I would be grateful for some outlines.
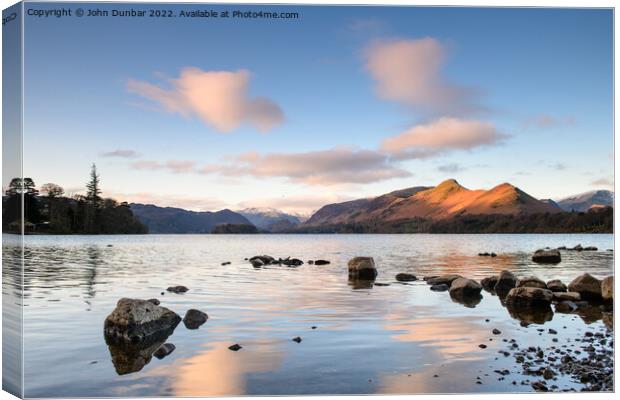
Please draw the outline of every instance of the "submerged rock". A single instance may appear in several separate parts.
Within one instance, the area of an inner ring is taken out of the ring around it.
[[[320,265],[318,266],[330,264],[330,261],[326,260],[319,259],[314,262],[315,265]]]
[[[509,271],[505,270],[500,273],[494,289],[498,296],[502,298],[506,296],[511,289],[515,288],[517,283],[517,279],[515,275]]]
[[[577,310],[578,306],[572,301],[566,300],[567,301],[562,301],[555,305],[555,311],[558,313],[565,313],[563,314],[571,313]]]
[[[417,277],[415,275],[407,273],[400,273],[395,276],[396,281],[403,282],[416,281],[417,279]]]
[[[452,282],[457,279],[463,277],[459,275],[450,274],[448,275],[443,275],[427,279],[426,282],[431,285],[439,285],[444,284],[450,286],[451,286]]]
[[[158,299],[152,298],[153,299],[148,299],[147,301],[155,305],[160,305],[160,301]]]
[[[301,260],[296,258],[287,258],[279,261],[281,262],[279,263],[289,266],[299,266],[304,264],[305,263]]]
[[[145,300],[122,298],[117,302],[117,306],[105,320],[104,325],[104,335],[112,340],[123,341],[131,343],[137,343],[160,336],[169,335],[181,320],[180,316],[166,308]]]
[[[534,276],[529,276],[531,277],[527,277],[518,279],[516,287],[533,287],[538,288],[547,289],[547,286],[545,282],[538,278]]]
[[[265,265],[269,265],[275,263],[276,261],[274,257],[267,255],[258,255],[250,258],[249,261],[253,266],[253,267],[257,268],[261,267]]]
[[[202,325],[208,320],[208,315],[201,311],[194,309],[189,309],[186,313],[183,319],[184,324],[186,328],[191,330],[198,329]]]
[[[167,291],[178,294],[187,292],[189,290],[187,287],[180,285],[176,286],[172,286],[167,288]]]
[[[163,359],[164,358],[173,352],[176,348],[174,344],[170,343],[167,343],[163,344],[155,351],[153,355],[157,358],[159,359]]]
[[[588,273],[584,273],[569,283],[568,287],[569,291],[574,292],[578,292],[583,299],[590,300],[598,300],[602,298],[601,285],[601,281],[597,279]]]
[[[532,261],[538,263],[547,263],[556,264],[561,262],[561,256],[558,250],[541,250],[536,251],[532,257]]]
[[[604,301],[613,301],[614,297],[614,276],[609,276],[605,278],[604,278],[601,283],[601,295]]]
[[[506,305],[513,308],[525,308],[536,307],[549,306],[553,297],[553,292],[547,289],[528,287],[519,287],[511,289],[506,298]]]
[[[430,288],[430,290],[440,292],[447,291],[451,288],[446,284],[435,284],[437,285],[432,285]]]
[[[551,290],[553,292],[566,292],[567,290],[567,286],[559,280],[551,280],[547,282],[547,289]]]
[[[560,301],[579,301],[581,300],[581,296],[579,293],[575,292],[553,292],[553,300]]]
[[[353,279],[366,280],[374,280],[378,274],[373,257],[356,257],[348,261],[348,270],[349,278]]]

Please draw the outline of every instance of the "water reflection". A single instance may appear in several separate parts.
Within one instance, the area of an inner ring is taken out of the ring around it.
[[[506,307],[511,317],[525,324],[543,324],[547,322],[552,320],[554,314],[552,310],[550,304],[545,306],[513,308],[515,307]]]

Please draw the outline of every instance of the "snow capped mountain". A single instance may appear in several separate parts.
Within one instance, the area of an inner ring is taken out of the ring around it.
[[[242,215],[254,225],[260,229],[269,230],[275,226],[282,226],[284,225],[293,227],[299,225],[304,219],[298,215],[288,213],[272,208],[247,208],[236,212]]]
[[[594,206],[614,206],[614,192],[607,190],[593,190],[565,198],[561,200],[557,201],[558,205],[567,211],[575,211],[582,212],[587,210]]]

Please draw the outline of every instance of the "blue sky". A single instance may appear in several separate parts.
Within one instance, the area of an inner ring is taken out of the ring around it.
[[[410,186],[433,185],[452,177],[468,188],[490,188],[507,180],[538,198],[558,198],[596,188],[613,187],[612,14],[610,10],[354,7],[254,6],[203,6],[210,10],[298,11],[299,19],[273,20],[181,18],[48,18],[26,17],[25,50],[25,172],[39,184],[54,181],[73,193],[84,185],[92,161],[98,165],[105,194],[121,199],[198,209],[268,206],[306,212],[330,202],[375,195]],[[52,8],[60,5],[28,3],[25,8]],[[198,6],[158,6],[175,10],[196,10]],[[130,6],[108,5],[100,9],[126,9]]]

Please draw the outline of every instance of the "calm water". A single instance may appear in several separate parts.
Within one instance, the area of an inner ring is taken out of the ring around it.
[[[410,272],[419,276],[455,273],[478,279],[509,269],[519,276],[536,275],[543,279],[559,278],[567,282],[586,270],[599,278],[613,274],[613,235],[170,235],[120,236],[27,236],[27,255],[24,288],[25,395],[29,397],[110,396],[206,396],[210,395],[428,393],[532,391],[529,385],[511,385],[512,379],[523,380],[511,360],[496,353],[505,343],[489,340],[493,328],[501,329],[503,338],[515,338],[524,345],[550,342],[552,338],[538,334],[537,325],[523,327],[502,307],[498,298],[483,291],[483,300],[472,309],[451,301],[448,293],[435,293],[422,281],[405,285],[394,282],[396,272]],[[189,330],[181,323],[167,341],[176,344],[176,350],[164,360],[126,360],[125,368],[136,372],[119,375],[103,336],[103,322],[120,297],[159,298],[163,305],[183,316],[190,307],[208,312],[210,320],[198,330]],[[360,288],[348,284],[346,262],[356,255],[374,256],[379,272],[378,281],[392,285]],[[556,313],[543,327],[558,329],[560,342],[604,325],[600,320]],[[244,258],[259,254],[331,260],[332,265],[318,266],[252,268]],[[573,246],[577,244],[598,246],[599,252],[564,252],[562,264],[542,267],[530,262],[531,252],[542,247]],[[3,293],[11,298],[21,280],[5,261]],[[159,294],[172,284],[189,286],[188,294]],[[561,377],[554,383],[561,388],[581,387],[567,377]],[[510,368],[511,378],[499,382],[493,369]],[[497,258],[477,257],[480,251],[498,252]],[[4,257],[11,252],[9,237],[4,237]],[[235,342],[244,346],[238,353],[227,349]],[[304,340],[300,344],[290,340],[298,335]],[[477,375],[482,377],[483,385],[475,384]],[[488,343],[488,349],[477,348],[480,343]]]

